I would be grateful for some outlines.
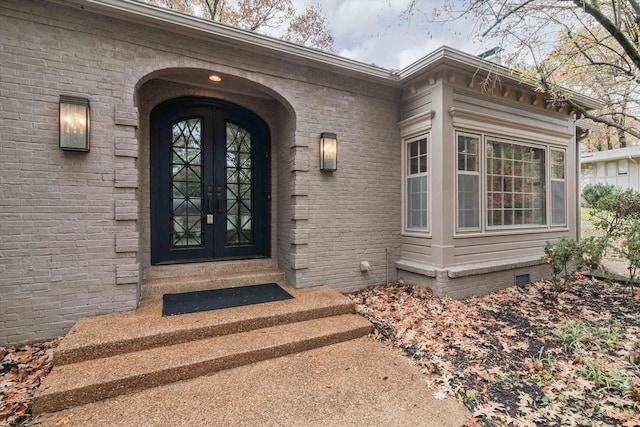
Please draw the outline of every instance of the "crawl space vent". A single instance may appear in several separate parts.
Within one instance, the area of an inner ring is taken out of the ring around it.
[[[515,285],[522,286],[523,286],[531,282],[530,276],[531,277],[530,273],[525,273],[523,274],[516,274],[515,277]]]

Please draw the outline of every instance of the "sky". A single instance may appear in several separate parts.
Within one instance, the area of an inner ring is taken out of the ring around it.
[[[471,33],[475,23],[466,20],[449,22],[445,24],[433,22],[432,10],[442,4],[442,0],[417,0],[421,11],[409,21],[400,18],[410,0],[317,0],[324,10],[335,38],[334,48],[338,55],[370,64],[374,64],[389,69],[402,69],[440,47],[444,45],[477,55],[495,46],[476,42]],[[302,11],[311,0],[293,0],[297,10]]]

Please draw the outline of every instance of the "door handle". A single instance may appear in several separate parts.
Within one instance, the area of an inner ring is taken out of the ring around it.
[[[222,187],[220,186],[217,187],[216,195],[217,213],[222,213]]]
[[[208,187],[207,198],[208,202],[207,203],[207,209],[208,213],[213,213],[213,187]]]

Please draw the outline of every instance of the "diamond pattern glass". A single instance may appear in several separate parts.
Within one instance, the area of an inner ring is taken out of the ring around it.
[[[226,233],[226,245],[231,246],[249,245],[254,243],[254,222],[252,174],[252,135],[245,129],[232,123],[226,123],[226,203],[227,216]]]
[[[172,227],[171,243],[173,248],[199,247],[203,245],[203,193],[201,119],[193,118],[175,123],[172,127]]]

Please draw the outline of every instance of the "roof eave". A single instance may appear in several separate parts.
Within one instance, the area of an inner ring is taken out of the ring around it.
[[[529,83],[521,76],[513,70],[509,68],[461,51],[445,46],[443,46],[433,52],[401,70],[398,75],[402,83],[407,82],[417,77],[438,65],[450,63],[459,67],[467,67],[474,70],[478,70],[493,74],[513,82],[520,85],[524,85],[535,91],[535,86]],[[590,97],[573,92],[567,91],[572,100],[587,110],[600,109],[604,108],[604,104]]]
[[[179,32],[222,41],[241,44],[262,49],[294,59],[311,61],[323,67],[330,67],[347,74],[356,74],[361,77],[391,86],[400,87],[399,80],[391,71],[309,47],[299,45],[272,37],[234,27],[209,20],[133,0],[48,0],[62,4],[74,4],[84,8],[88,7],[110,16],[145,22],[154,26],[167,26]]]
[[[463,52],[444,46],[399,71],[395,72],[319,50],[284,41],[280,39],[241,29],[227,25],[134,0],[48,0],[64,4],[74,4],[84,9],[88,7],[107,15],[139,22],[141,20],[153,26],[171,27],[174,31],[185,34],[233,43],[268,51],[294,61],[305,62],[311,61],[318,67],[331,69],[339,73],[354,76],[389,86],[401,88],[415,78],[441,64],[446,63],[456,67],[467,67],[492,73],[521,85],[536,89],[508,68]],[[573,100],[587,110],[602,108],[601,104],[595,100],[580,94],[569,93]]]

